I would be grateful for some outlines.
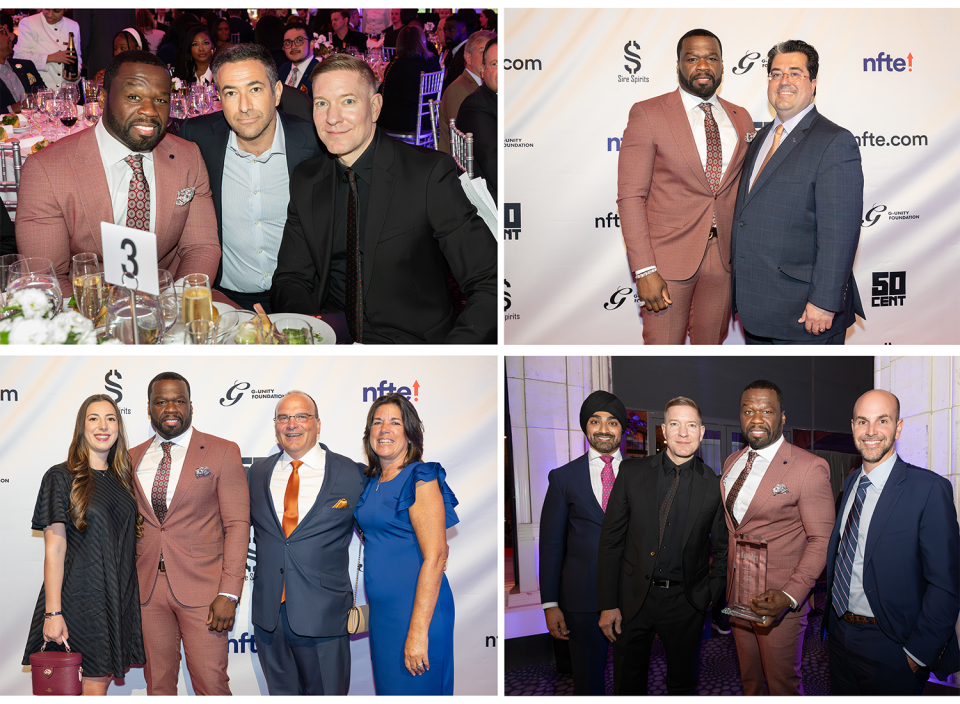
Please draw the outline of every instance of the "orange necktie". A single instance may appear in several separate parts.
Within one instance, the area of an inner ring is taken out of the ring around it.
[[[777,126],[774,137],[774,141],[761,166],[757,173],[754,183],[761,173],[778,147],[783,133],[783,124]]]
[[[303,462],[298,460],[291,460],[292,471],[287,484],[284,496],[284,511],[282,519],[282,528],[288,538],[298,525],[299,518],[298,513],[298,497],[300,480],[298,471]],[[281,602],[285,602],[285,584],[284,586]]]

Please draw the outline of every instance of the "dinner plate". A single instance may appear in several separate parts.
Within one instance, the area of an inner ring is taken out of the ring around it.
[[[336,334],[332,327],[322,320],[311,316],[295,313],[275,313],[268,316],[272,323],[282,319],[296,319],[304,322],[310,325],[315,335],[314,344],[332,345],[336,343]],[[316,334],[320,335],[322,339],[316,340]]]

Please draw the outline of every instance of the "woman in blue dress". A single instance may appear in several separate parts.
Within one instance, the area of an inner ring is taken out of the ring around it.
[[[444,573],[448,552],[445,530],[459,522],[453,508],[459,503],[445,481],[445,470],[437,463],[422,463],[423,437],[422,423],[412,403],[400,394],[388,394],[377,399],[369,410],[363,444],[367,456],[369,480],[354,513],[363,535],[366,554],[364,580],[369,607],[370,637],[376,694],[403,694],[408,695],[453,694],[454,671],[453,652],[454,604],[451,589]]]

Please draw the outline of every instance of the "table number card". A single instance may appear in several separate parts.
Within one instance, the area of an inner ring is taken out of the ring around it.
[[[104,278],[108,283],[134,289],[157,296],[159,292],[156,240],[156,235],[150,232],[102,222],[101,227],[104,273]]]

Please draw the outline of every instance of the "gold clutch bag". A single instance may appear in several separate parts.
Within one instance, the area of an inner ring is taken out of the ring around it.
[[[363,543],[363,532],[358,528],[361,539],[360,547],[358,551],[358,559],[357,572],[355,586],[353,593],[354,598],[352,607],[348,610],[348,617],[347,630],[350,635],[369,632],[369,604],[364,604],[358,607],[356,601],[359,582],[359,575],[362,568],[361,558]]]

